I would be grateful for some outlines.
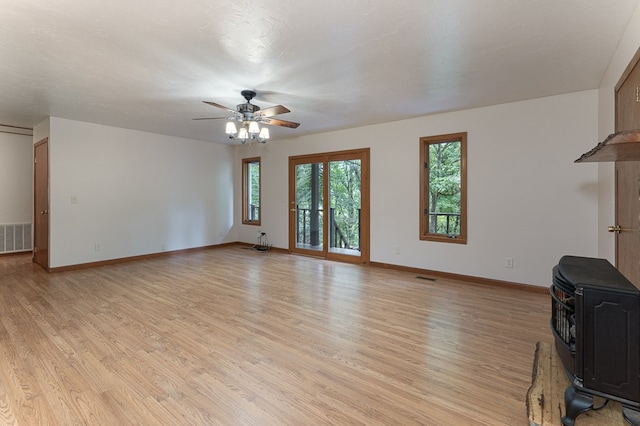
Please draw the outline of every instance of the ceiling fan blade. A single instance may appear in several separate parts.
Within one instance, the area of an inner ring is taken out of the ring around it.
[[[265,123],[266,124],[291,128],[297,128],[300,124],[298,123],[285,120],[276,119],[264,117],[261,121]]]
[[[237,111],[236,109],[232,109],[228,107],[212,102],[208,101],[203,101],[203,103],[216,107],[221,109],[226,110],[233,113],[236,113]]]
[[[193,118],[193,120],[208,120],[225,119],[229,119],[226,117],[205,117],[203,118]]]
[[[274,115],[282,114],[290,112],[291,111],[287,108],[281,105],[278,105],[270,107],[260,110],[260,113],[265,117],[270,117]]]

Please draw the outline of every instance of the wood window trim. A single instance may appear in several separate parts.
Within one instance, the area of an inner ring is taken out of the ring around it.
[[[246,158],[242,159],[242,223],[246,225],[261,226],[262,211],[260,211],[257,220],[249,220],[249,207],[248,193],[249,177],[249,165],[251,164],[258,163],[259,171],[259,195],[260,205],[262,204],[261,189],[262,185],[261,184],[262,173],[261,166],[261,157],[254,157],[250,158]]]
[[[425,241],[431,241],[461,244],[467,244],[467,132],[454,133],[423,137],[420,138],[420,231],[419,239]],[[456,238],[452,238],[445,234],[435,234],[429,232],[428,216],[424,213],[428,207],[429,180],[428,157],[428,147],[432,144],[446,142],[457,142],[461,142],[460,151],[461,160],[460,167],[461,190],[460,219],[460,233]]]

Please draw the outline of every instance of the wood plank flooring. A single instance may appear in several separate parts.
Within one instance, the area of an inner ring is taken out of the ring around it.
[[[549,327],[549,297],[540,293],[439,279],[433,282],[416,278],[414,274],[271,252],[261,253],[239,247],[228,247],[48,275],[25,255],[0,257],[0,424],[9,425],[490,425],[528,425],[525,402],[531,376],[536,341],[552,342]]]

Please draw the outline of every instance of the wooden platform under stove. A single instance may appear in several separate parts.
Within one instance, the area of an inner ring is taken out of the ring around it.
[[[564,414],[564,391],[569,386],[570,382],[557,355],[555,350],[551,344],[538,342],[536,347],[532,379],[532,384],[527,394],[527,412],[530,426],[562,426],[561,418]],[[602,409],[597,411],[592,410],[577,416],[575,426],[601,426],[605,425],[616,426],[629,424],[623,419],[621,403],[611,401]],[[603,399],[595,398],[595,405],[603,404]]]

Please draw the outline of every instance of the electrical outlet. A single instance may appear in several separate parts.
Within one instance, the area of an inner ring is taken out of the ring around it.
[[[401,253],[400,248],[400,246],[395,246],[395,254],[399,254]]]
[[[511,257],[506,257],[505,260],[505,267],[508,268],[513,268],[513,258]]]
[[[95,251],[101,251],[101,244],[97,243],[95,245]]]

